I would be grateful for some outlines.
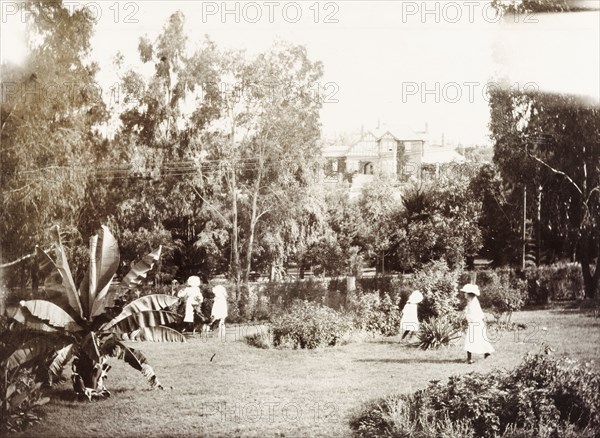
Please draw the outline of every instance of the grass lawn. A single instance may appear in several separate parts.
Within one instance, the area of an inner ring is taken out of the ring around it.
[[[422,351],[410,345],[400,344],[398,337],[378,339],[321,350],[263,350],[247,345],[242,338],[253,331],[245,326],[229,327],[225,342],[215,338],[193,338],[186,344],[139,343],[134,346],[146,353],[166,391],[150,390],[141,374],[118,361],[113,361],[107,384],[112,393],[111,399],[92,403],[74,401],[69,382],[54,389],[51,395],[53,401],[44,407],[46,418],[43,423],[16,436],[29,437],[125,437],[235,436],[270,437],[349,436],[348,420],[366,401],[392,393],[412,392],[423,387],[432,379],[442,380],[452,375],[473,371],[486,372],[496,367],[513,368],[526,352],[540,352],[542,341],[556,349],[555,355],[564,353],[583,360],[598,360],[600,353],[600,320],[581,311],[562,306],[552,309],[519,312],[512,317],[515,322],[527,324],[527,328],[518,332],[496,333],[496,354],[485,360],[478,357],[474,365],[465,364],[462,343],[440,351]]]

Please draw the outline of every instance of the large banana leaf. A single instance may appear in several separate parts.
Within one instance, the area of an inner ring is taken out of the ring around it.
[[[131,340],[139,341],[162,342],[187,342],[186,337],[176,330],[162,326],[156,327],[144,327],[134,331],[127,337]]]
[[[151,366],[148,364],[147,359],[141,352],[127,346],[116,338],[112,337],[105,342],[102,347],[102,354],[108,355],[123,360],[135,369],[141,372],[151,385],[153,387],[163,388],[156,376]]]
[[[96,336],[95,332],[91,331],[84,337],[80,344],[79,349],[84,353],[91,359],[98,362],[102,356],[99,338]]]
[[[51,326],[57,328],[61,328],[65,330],[74,332],[83,330],[81,326],[63,309],[50,301],[42,300],[30,300],[26,301],[22,301],[21,306],[26,308],[34,316],[46,322]]]
[[[126,305],[123,309],[120,314],[103,326],[103,329],[108,330],[121,321],[136,313],[140,312],[165,309],[177,303],[180,300],[176,297],[164,294],[152,294],[137,299]]]
[[[129,333],[141,328],[157,327],[177,322],[181,320],[181,315],[173,312],[158,310],[151,310],[149,311],[137,312],[119,321],[106,330],[113,330],[119,333]]]
[[[44,251],[38,247],[36,249],[36,258],[38,262],[39,276],[44,279],[43,287],[49,300],[66,310],[73,312],[73,315],[77,315],[77,311],[73,309],[71,310],[71,301],[63,283],[63,278],[53,259]]]
[[[63,348],[58,351],[52,361],[49,367],[49,372],[50,376],[55,377],[59,377],[63,370],[66,365],[73,356],[74,344],[69,344]]]
[[[147,272],[151,270],[155,262],[159,260],[161,254],[162,246],[159,246],[159,248],[153,252],[147,255],[141,260],[135,264],[128,273],[123,279],[121,283],[122,286],[129,288],[135,285],[139,285],[146,276]]]
[[[90,261],[89,268],[85,275],[80,287],[80,294],[85,314],[91,316],[93,312],[94,305],[98,309],[104,310],[105,306],[103,306],[111,282],[118,267],[120,258],[117,241],[106,226],[102,226],[101,234],[93,236],[90,240]],[[96,300],[99,303],[95,305]]]
[[[12,306],[6,309],[6,314],[7,316],[24,325],[28,328],[35,331],[52,332],[56,332],[60,330],[50,326],[40,319],[33,315],[31,313],[27,308],[21,307],[12,307]]]
[[[40,336],[25,342],[8,357],[5,363],[6,368],[9,372],[19,367],[36,360],[45,361],[51,353],[63,347],[67,341],[63,340],[53,339],[44,336]]]
[[[63,306],[65,300],[77,315],[82,316],[82,309],[78,293],[73,280],[63,246],[59,239],[55,244],[56,261],[54,261],[43,251],[38,251],[38,258],[40,264],[45,267],[49,263],[52,268],[49,275],[45,277],[44,288],[49,294],[52,300],[59,306]]]

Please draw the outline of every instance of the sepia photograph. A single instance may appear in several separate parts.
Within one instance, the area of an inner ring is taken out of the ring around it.
[[[392,1],[0,0],[0,437],[31,438],[127,437],[600,438],[600,0],[398,0]]]

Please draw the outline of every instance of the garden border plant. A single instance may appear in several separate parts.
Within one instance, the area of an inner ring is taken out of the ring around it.
[[[497,370],[484,374],[476,372],[450,377],[447,382],[431,381],[427,387],[412,394],[392,395],[380,400],[370,402],[352,418],[350,424],[356,436],[363,437],[391,436],[395,437],[470,436],[489,438],[500,436],[523,437],[545,436],[552,437],[597,437],[600,430],[600,374],[593,364],[575,361],[565,356],[557,357],[541,353],[526,355],[523,361],[512,371]],[[455,435],[446,435],[446,425],[461,422],[469,428]],[[526,435],[515,431],[528,431]]]
[[[164,325],[178,322],[181,316],[168,310],[177,303],[178,298],[169,295],[159,294],[146,295],[127,304],[118,300],[118,289],[111,284],[119,264],[119,252],[117,243],[107,227],[103,226],[99,235],[91,236],[89,267],[79,287],[75,287],[73,278],[57,228],[54,246],[55,259],[37,247],[37,256],[45,276],[44,290],[48,298],[22,301],[19,306],[7,309],[9,316],[29,330],[32,335],[6,357],[0,358],[3,367],[11,376],[22,368],[46,365],[49,381],[60,378],[65,367],[72,361],[72,376],[74,392],[89,399],[111,396],[104,383],[110,368],[107,362],[110,356],[122,359],[145,376],[153,388],[163,388],[144,354],[125,344],[123,340],[139,340],[184,342],[186,338],[182,334]],[[138,285],[159,258],[161,251],[160,247],[133,265],[121,282],[122,287],[129,288]]]

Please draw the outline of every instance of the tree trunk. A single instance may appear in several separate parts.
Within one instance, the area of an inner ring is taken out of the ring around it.
[[[244,285],[248,286],[249,280],[249,276],[251,271],[251,267],[253,247],[255,231],[257,219],[257,211],[258,189],[255,185],[252,201],[252,205],[250,222],[248,242],[246,257],[246,265],[244,271],[243,279]]]
[[[252,197],[252,202],[251,213],[248,242],[246,258],[246,266],[244,272],[244,284],[247,288],[249,281],[249,277],[251,270],[251,266],[253,250],[253,246],[256,226],[259,217],[258,212],[258,199],[260,188],[262,181],[262,175],[264,163],[264,157],[261,148],[260,155],[258,173],[254,182]]]
[[[235,297],[237,302],[239,297],[240,275],[239,239],[238,222],[237,198],[236,175],[235,168],[232,173],[232,245],[232,250],[233,256],[232,267],[232,272],[235,284]]]
[[[96,361],[81,351],[78,356],[73,361],[73,386],[74,390],[77,394],[84,395],[91,401],[92,397],[104,397],[111,395],[105,388],[104,381],[107,377],[107,373],[110,368],[105,360]]]
[[[596,260],[596,264],[594,272],[591,272],[589,254],[587,244],[584,244],[580,256],[580,262],[584,283],[585,297],[587,298],[594,299],[598,294],[600,287],[600,250]]]

